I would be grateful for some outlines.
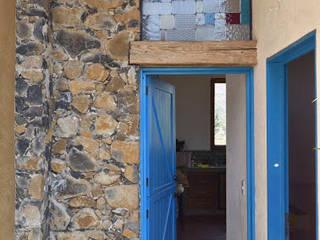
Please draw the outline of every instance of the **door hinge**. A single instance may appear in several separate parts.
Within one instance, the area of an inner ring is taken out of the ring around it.
[[[289,239],[290,233],[290,215],[291,214],[287,213],[285,215],[285,239]]]
[[[146,185],[148,188],[149,184],[149,178],[146,178]]]
[[[146,95],[148,95],[148,86],[146,86]]]
[[[149,210],[146,210],[146,219],[150,218],[149,217]]]

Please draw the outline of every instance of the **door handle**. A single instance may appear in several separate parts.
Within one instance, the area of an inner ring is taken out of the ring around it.
[[[246,181],[244,180],[242,180],[241,183],[241,193],[244,197],[246,190],[245,192],[246,187],[245,183],[246,185]]]

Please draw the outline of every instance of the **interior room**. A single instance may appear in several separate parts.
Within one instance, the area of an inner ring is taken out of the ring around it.
[[[176,132],[176,166],[178,191],[177,204],[177,240],[222,240],[231,239],[233,235],[246,237],[246,198],[244,193],[246,178],[246,125],[245,77],[241,75],[182,75],[178,76],[159,76],[160,79],[175,86]],[[227,182],[229,191],[227,192]]]
[[[288,80],[288,129],[289,161],[289,186],[288,190],[289,196],[289,215],[288,222],[290,239],[298,240],[307,239],[311,240],[316,239],[316,183],[315,160],[316,152],[314,148],[316,139],[315,134],[315,105],[318,101],[315,101],[315,53],[313,51],[287,64]]]

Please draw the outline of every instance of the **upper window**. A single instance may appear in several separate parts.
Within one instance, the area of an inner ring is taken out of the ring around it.
[[[211,82],[211,149],[225,149],[226,145],[226,84],[225,79],[218,78],[220,79],[212,79]]]
[[[154,41],[208,41],[231,40],[251,40],[251,1],[247,0],[190,0],[186,1],[182,0],[142,0],[142,39]]]

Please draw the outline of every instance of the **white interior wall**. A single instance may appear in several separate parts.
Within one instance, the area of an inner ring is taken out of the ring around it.
[[[185,140],[185,150],[210,150],[210,79],[214,76],[200,75],[180,75],[178,76],[160,76],[161,79],[175,86],[176,88],[176,135],[179,140]],[[215,75],[216,78],[224,77],[224,75]]]
[[[226,149],[227,169],[227,240],[247,240],[247,203],[246,188],[243,193],[241,189],[242,182],[245,186],[247,181],[246,166],[246,89],[246,75],[226,75],[227,91],[227,145]]]

